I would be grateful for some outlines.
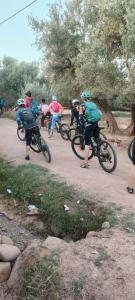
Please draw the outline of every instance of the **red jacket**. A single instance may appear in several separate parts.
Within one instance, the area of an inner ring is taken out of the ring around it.
[[[32,95],[31,97],[27,97],[25,100],[25,105],[28,109],[29,108],[31,107],[31,103],[30,103],[33,98]]]

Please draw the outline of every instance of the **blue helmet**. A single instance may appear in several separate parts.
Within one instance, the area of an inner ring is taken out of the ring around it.
[[[82,91],[81,98],[86,99],[92,98],[93,96],[93,94],[91,92],[87,91],[83,92]]]
[[[59,99],[57,96],[53,95],[52,97],[52,101],[58,101]]]

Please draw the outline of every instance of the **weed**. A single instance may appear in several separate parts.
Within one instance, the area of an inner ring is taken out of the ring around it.
[[[75,280],[72,282],[72,286],[71,290],[75,297],[75,299],[80,296],[82,290],[84,286],[85,278],[85,276],[81,275],[80,276],[78,279],[79,280]]]
[[[103,261],[105,261],[109,259],[110,258],[108,254],[107,255],[107,251],[103,248],[101,248],[97,251],[99,251],[99,255],[95,260],[95,265],[99,267],[102,266]]]
[[[122,221],[122,226],[126,231],[130,233],[135,234],[135,214],[133,213],[129,213],[131,212],[127,213],[123,216]]]
[[[58,253],[54,252],[52,255],[46,258],[42,259],[39,263],[35,264],[32,268],[28,269],[24,274],[23,283],[19,298],[19,299],[26,300],[31,300],[36,299],[41,300],[45,299],[52,300],[56,300],[60,299],[59,290],[60,292],[59,283],[59,275],[58,270],[59,258]]]

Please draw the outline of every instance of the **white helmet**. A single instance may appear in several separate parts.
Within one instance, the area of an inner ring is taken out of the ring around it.
[[[22,98],[21,98],[17,100],[17,104],[20,105],[25,105],[25,100]]]
[[[73,99],[72,102],[72,104],[79,104],[81,102],[77,99]]]

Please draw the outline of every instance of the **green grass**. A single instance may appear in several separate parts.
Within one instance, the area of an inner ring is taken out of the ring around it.
[[[122,225],[123,229],[127,231],[128,233],[135,234],[135,214],[130,212],[129,212],[125,214],[122,219]]]
[[[15,166],[7,163],[1,160],[0,163],[0,193],[5,195],[6,197],[10,198],[8,202],[9,204],[13,203],[12,199],[15,199],[17,204],[17,213],[23,214],[27,212],[27,207],[30,203],[36,205],[39,209],[41,219],[45,225],[45,229],[41,231],[44,236],[50,235],[54,235],[68,240],[72,239],[77,240],[85,237],[88,232],[92,230],[96,231],[100,230],[104,221],[109,221],[111,225],[114,225],[116,221],[114,208],[97,206],[93,202],[93,194],[89,198],[80,193],[75,191],[73,187],[68,185],[55,176],[49,173],[47,169],[31,164]],[[13,195],[9,196],[7,195],[7,188],[11,189]],[[64,204],[68,205],[70,212],[66,212],[64,208]],[[76,202],[79,200],[79,204]]]
[[[110,257],[107,253],[107,252],[104,248],[100,248],[99,250],[98,248],[99,254],[99,255],[95,260],[95,262],[94,262],[97,267],[101,267],[104,261],[107,261]]]
[[[17,119],[15,117],[15,115],[13,115],[13,114],[9,112],[5,112],[2,116],[3,118],[7,118],[13,120]]]
[[[60,300],[60,283],[58,270],[59,260],[59,255],[56,253],[52,253],[52,255],[48,257],[43,259],[25,272],[24,275],[22,287],[19,297],[19,299],[26,300],[35,300],[33,299],[40,300],[46,299],[51,300]]]
[[[114,111],[112,112],[114,117],[119,118],[130,118],[131,116],[131,112],[127,111]]]

